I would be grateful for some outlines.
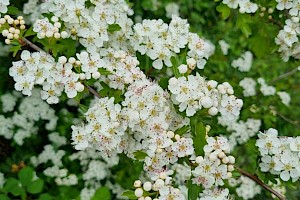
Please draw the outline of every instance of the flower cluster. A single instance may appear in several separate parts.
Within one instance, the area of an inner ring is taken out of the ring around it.
[[[300,3],[299,1],[295,1],[287,0],[289,1],[280,0],[276,0],[277,4],[276,8],[279,10],[287,10],[290,16],[290,18],[285,21],[285,24],[282,30],[280,30],[275,40],[276,44],[280,46],[278,50],[281,54],[282,57],[284,61],[288,61],[291,56],[295,58],[295,59],[299,59],[300,46],[299,41],[300,28],[299,24],[300,10]]]
[[[0,122],[1,126],[0,131],[0,135],[5,137],[7,139],[13,139],[19,146],[23,145],[25,139],[31,137],[33,133],[37,133],[39,129],[38,123],[42,121],[48,122],[45,125],[46,130],[53,131],[56,126],[58,118],[55,116],[55,112],[47,103],[43,102],[40,98],[39,90],[34,90],[32,96],[24,99],[18,104],[18,112],[15,112],[7,117],[4,115],[0,115]],[[2,112],[7,113],[13,111],[18,100],[20,96],[17,93],[16,95],[6,94],[1,97],[2,105]]]
[[[256,141],[256,145],[258,148],[261,156],[261,162],[259,165],[262,172],[270,172],[271,174],[278,175],[284,181],[288,181],[290,178],[294,182],[298,180],[300,176],[300,167],[299,169],[300,163],[300,137],[292,138],[294,137],[278,137],[278,130],[271,128],[264,133],[260,132],[258,135],[259,139]]]
[[[241,55],[241,57],[237,59],[232,61],[231,65],[233,66],[231,67],[237,68],[239,71],[244,72],[248,72],[252,66],[253,59],[253,55],[250,51],[246,51],[245,53]]]
[[[230,147],[227,139],[223,137],[218,137],[214,138],[209,136],[207,139],[207,145],[204,146],[204,150],[205,154],[204,159],[202,156],[198,156],[195,161],[196,161],[197,166],[192,172],[194,178],[192,180],[194,184],[201,185],[205,188],[210,189],[213,187],[222,186],[224,185],[224,180],[228,179],[232,177],[232,173],[231,173],[234,169],[235,158],[232,156],[226,156],[230,151]]]
[[[216,188],[209,189],[207,188],[202,191],[202,193],[200,193],[198,200],[225,200],[230,199],[229,196],[229,189],[227,188],[220,188],[214,187]]]
[[[74,40],[75,39],[79,38],[79,42],[86,48],[88,52],[95,52],[97,48],[102,47],[106,41],[112,40],[118,42],[126,40],[126,35],[130,35],[132,32],[131,27],[133,23],[131,19],[127,15],[132,15],[132,10],[128,6],[126,2],[122,0],[118,1],[111,1],[107,2],[102,0],[90,0],[91,4],[88,8],[85,1],[81,0],[71,1],[59,1],[49,0],[42,4],[41,7],[42,12],[47,13],[51,12],[63,22],[66,27],[66,30]],[[109,36],[109,27],[112,25],[117,25],[123,29]],[[118,45],[121,49],[129,45],[123,43],[123,45]]]
[[[235,187],[236,187],[236,191],[237,195],[245,200],[252,199],[256,196],[256,195],[261,193],[261,187],[254,182],[253,180],[247,177],[243,176],[242,176],[238,179],[230,179],[229,182],[230,186]]]
[[[118,104],[114,104],[114,98],[102,98],[92,107],[85,113],[87,123],[86,125],[76,126],[72,126],[72,136],[73,144],[77,150],[81,150],[85,149],[89,146],[92,146],[103,153],[103,155],[107,154],[112,151],[116,151],[122,140],[122,137],[125,133],[126,128],[127,130],[127,125],[123,119],[121,112],[121,106]]]
[[[208,109],[208,113],[211,115],[216,115],[219,111],[223,115],[227,116],[230,118],[232,118],[239,115],[243,102],[241,99],[238,99],[233,95],[234,91],[230,84],[227,82],[220,84],[213,80],[208,81],[197,73],[196,76],[190,75],[186,78],[187,77],[179,77],[178,79],[174,77],[169,80],[168,88],[172,94],[172,99],[174,104],[179,105],[179,111],[186,111],[186,116],[192,116],[199,110],[204,109]]]
[[[152,180],[154,182],[147,181],[143,183],[139,180],[136,180],[134,183],[135,190],[134,193],[138,200],[166,200],[170,199],[177,200],[184,200],[185,198],[184,196],[178,188],[174,188],[172,185],[172,178],[169,176],[173,174],[173,171],[172,170],[165,172],[161,172],[156,178]],[[156,198],[152,198],[150,194],[155,193]]]
[[[66,57],[63,56],[58,59],[58,62],[55,61],[53,57],[48,54],[44,52],[37,52],[31,53],[25,49],[21,54],[21,61],[13,62],[13,66],[10,68],[9,73],[15,80],[15,89],[18,91],[22,91],[23,94],[30,96],[34,85],[41,85],[43,89],[41,92],[41,98],[47,101],[49,104],[58,103],[59,99],[57,98],[61,95],[64,90],[68,97],[72,98],[76,96],[78,92],[82,92],[84,88],[83,84],[79,82],[79,75],[72,71],[74,65],[78,64],[75,59],[67,61]]]
[[[189,25],[187,21],[175,16],[173,16],[171,21],[169,25],[163,22],[161,19],[157,20],[145,20],[141,23],[135,24],[133,28],[134,32],[131,41],[132,45],[135,50],[139,52],[143,55],[145,54],[153,60],[153,67],[157,69],[162,69],[164,63],[168,67],[172,67],[171,57],[178,53],[180,53],[180,49],[188,48],[187,53],[187,59],[194,58],[196,62],[199,69],[203,69],[206,63],[206,59],[211,55],[211,51],[212,46],[196,34],[189,32]]]
[[[239,84],[243,89],[243,96],[246,97],[255,96],[256,94],[256,87],[257,83],[256,82],[253,78],[247,77],[246,77],[240,81]]]
[[[237,144],[243,144],[247,142],[250,138],[251,137],[255,136],[260,129],[262,121],[259,119],[248,118],[246,121],[239,120],[239,122],[237,117],[235,120],[229,120],[225,117],[224,116],[220,116],[219,118],[218,116],[218,123],[223,126],[227,126],[227,131],[231,132],[231,133],[228,137],[229,143],[232,150]]]
[[[62,25],[59,21],[59,19],[55,16],[51,17],[53,24],[48,20],[50,19],[46,18],[36,20],[33,26],[33,31],[37,33],[37,37],[40,39],[46,38],[50,38],[54,37],[56,39],[62,38],[64,39],[69,37],[69,36],[68,32],[64,31],[61,31],[60,29]]]
[[[41,14],[41,8],[39,2],[39,0],[28,0],[28,2],[24,3],[23,8],[23,13],[26,15],[28,15],[28,19],[25,21],[29,22],[34,23],[40,18]]]
[[[231,8],[236,9],[239,7],[240,14],[241,13],[255,13],[257,11],[258,7],[258,5],[257,4],[252,2],[249,0],[223,0],[222,3],[227,5],[227,6]]]
[[[6,38],[5,41],[6,44],[10,44],[12,40],[16,39],[17,41],[20,37],[21,30],[23,30],[26,28],[25,23],[25,22],[22,16],[18,16],[17,19],[13,19],[10,15],[6,15],[2,18],[0,18],[0,29],[2,32],[2,36]]]
[[[157,175],[164,170],[167,166],[171,164],[175,164],[179,158],[190,156],[195,153],[194,152],[193,142],[191,138],[180,137],[179,135],[174,135],[173,131],[168,131],[168,132],[157,137],[156,140],[150,140],[151,143],[148,149],[152,150],[147,152],[148,155],[145,158],[144,170],[152,177]],[[155,151],[153,152],[153,148]]]

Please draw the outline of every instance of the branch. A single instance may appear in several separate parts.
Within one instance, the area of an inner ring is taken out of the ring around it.
[[[101,96],[97,93],[99,92],[96,92],[93,88],[88,85],[84,84],[85,86],[89,91],[90,92],[95,96],[100,99],[101,99]]]
[[[44,52],[43,51],[41,48],[34,44],[30,41],[24,37],[24,39],[23,37],[20,41],[21,44],[25,42],[25,43],[33,49],[40,52]]]
[[[257,176],[258,175],[252,174],[251,174],[238,167],[234,167],[236,168],[238,172],[247,177],[251,179],[257,183],[265,189],[267,190],[276,196],[281,200],[286,200],[286,198],[281,194],[274,190],[270,187],[261,181]]]
[[[300,128],[299,121],[294,121],[281,114],[277,112],[276,114],[280,117],[287,122],[288,122],[293,125],[297,127],[299,130]]]
[[[286,73],[281,75],[274,79],[269,82],[272,83],[284,78],[288,77],[288,76],[292,75],[298,71],[300,71],[300,66]]]

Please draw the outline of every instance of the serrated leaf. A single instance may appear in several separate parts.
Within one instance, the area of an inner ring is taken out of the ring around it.
[[[251,17],[250,17],[247,15],[239,14],[238,18],[236,24],[237,22],[237,27],[239,27],[242,32],[244,35],[244,36],[248,38],[252,33],[251,27],[249,25],[251,22]]]
[[[139,199],[135,196],[134,191],[126,191],[124,192],[123,192],[122,196],[127,197],[130,199]]]
[[[33,31],[33,26],[32,26],[28,29],[27,29],[24,35],[24,37],[27,37],[32,36],[37,34],[37,33]]]
[[[15,46],[11,46],[9,50],[11,52],[13,52],[13,57],[15,57],[18,52],[22,49],[22,46],[21,45],[17,45]]]
[[[20,181],[23,186],[26,186],[30,184],[33,178],[33,172],[34,172],[32,168],[28,167],[24,167],[26,168],[21,169],[18,174],[18,177]]]
[[[27,191],[32,194],[37,194],[41,192],[42,192],[44,185],[44,181],[42,179],[38,179],[34,181],[29,185],[27,187]]]
[[[94,195],[91,199],[92,200],[111,200],[111,195],[110,190],[106,187],[102,187],[98,189],[97,189]]]

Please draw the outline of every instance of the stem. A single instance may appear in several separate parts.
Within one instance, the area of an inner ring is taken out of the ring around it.
[[[287,122],[288,122],[300,129],[299,121],[294,121],[281,114],[277,112],[276,114],[280,117]]]
[[[88,85],[84,84],[85,86],[89,91],[90,92],[95,96],[100,99],[101,99],[101,96],[97,93],[99,92],[96,92],[93,88]]]
[[[257,183],[265,189],[267,190],[276,196],[281,200],[286,200],[286,198],[281,194],[274,190],[270,187],[261,181],[257,176],[258,175],[252,174],[251,174],[238,167],[234,167],[236,168],[238,172],[247,177],[251,179]]]
[[[287,77],[294,74],[295,73],[300,70],[300,67],[298,67],[294,69],[284,74],[283,74],[272,80],[269,82],[271,83],[275,82],[279,80]]]
[[[21,44],[24,42],[33,49],[40,52],[44,52],[43,51],[41,48],[34,44],[30,41],[24,37],[24,38],[21,39]]]

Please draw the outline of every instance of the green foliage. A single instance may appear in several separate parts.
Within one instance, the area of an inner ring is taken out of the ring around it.
[[[204,156],[204,152],[203,147],[205,146],[206,142],[206,129],[202,122],[200,120],[199,116],[196,114],[195,116],[191,117],[190,123],[191,127],[191,131],[193,136],[193,141],[195,149],[195,152],[197,156]]]
[[[194,184],[193,184],[191,180],[190,179],[187,183],[188,193],[188,200],[196,200],[198,198],[199,194],[202,190],[202,188],[201,187]]]
[[[91,199],[92,200],[110,200],[112,199],[111,196],[110,190],[106,187],[99,187],[101,188],[97,189],[94,195]]]

